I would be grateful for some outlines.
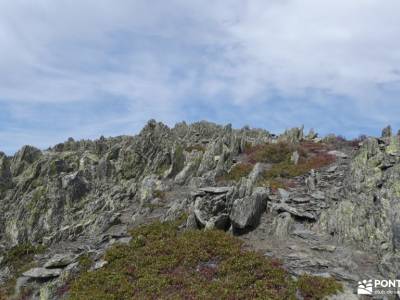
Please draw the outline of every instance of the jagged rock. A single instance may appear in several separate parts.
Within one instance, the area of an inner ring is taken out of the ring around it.
[[[388,126],[382,129],[382,132],[381,137],[384,138],[390,138],[392,135],[392,130],[390,125],[388,125]]]
[[[23,273],[23,276],[35,279],[45,279],[57,277],[61,275],[62,271],[62,269],[52,268],[54,269],[40,268],[33,268]]]
[[[220,214],[220,215],[212,217],[207,221],[205,225],[205,229],[217,229],[226,230],[228,229],[230,224],[229,215],[227,214]]]
[[[314,214],[302,211],[299,210],[293,207],[292,207],[285,203],[279,203],[273,205],[273,210],[277,211],[278,213],[283,212],[287,212],[296,217],[308,219],[314,221],[316,220],[316,218]]]
[[[11,276],[11,271],[9,267],[7,265],[6,267],[2,267],[0,270],[0,284],[4,284],[7,279]]]
[[[290,228],[293,222],[292,218],[290,213],[286,212],[284,212],[279,214],[277,218],[275,219],[274,228],[274,235],[280,238],[286,238],[290,232]]]
[[[299,160],[300,156],[298,152],[299,151],[295,151],[295,153],[294,151],[291,157],[291,162],[296,165],[297,165]]]
[[[246,197],[237,199],[234,201],[232,209],[230,213],[230,217],[233,227],[236,228],[243,229],[250,226],[254,226],[258,224],[261,214],[265,211],[268,194],[266,189],[262,188],[256,188],[253,192],[251,196]]]
[[[72,263],[76,260],[76,255],[75,255],[71,253],[66,253],[68,254],[57,254],[55,255],[49,260],[44,264],[44,268],[50,269],[51,268],[62,268]]]
[[[287,130],[278,138],[282,141],[290,143],[297,143],[303,140],[304,136],[304,126],[303,126],[299,128],[293,128],[289,130]]]
[[[189,229],[198,229],[198,225],[197,223],[195,214],[193,212],[189,214],[186,224],[186,228]]]
[[[21,150],[16,153],[11,162],[11,167],[10,165],[11,172],[13,176],[17,176],[21,174],[27,167],[35,162],[42,154],[40,150],[34,147],[30,146],[23,146]]]
[[[297,143],[304,141],[303,128],[292,129],[277,137],[264,130],[245,128],[238,130],[205,122],[192,124],[180,123],[172,129],[151,119],[139,135],[132,137],[101,138],[95,141],[71,139],[44,152],[27,145],[11,158],[0,152],[0,257],[13,246],[21,243],[45,244],[49,249],[47,254],[38,258],[39,265],[54,252],[95,254],[93,259],[99,261],[106,248],[115,243],[130,243],[126,228],[157,220],[174,220],[189,212],[186,228],[216,228],[226,230],[231,224],[233,232],[258,232],[257,241],[252,245],[258,247],[263,241],[270,246],[276,239],[281,245],[292,244],[285,251],[277,252],[294,275],[306,269],[316,272],[325,272],[350,283],[368,260],[362,257],[352,260],[349,253],[360,251],[371,253],[371,260],[375,265],[369,269],[374,276],[378,263],[381,274],[387,277],[396,276],[399,268],[400,232],[400,138],[387,133],[380,139],[368,138],[356,149],[344,142],[336,143],[334,152],[327,152],[338,138],[316,139],[316,134],[310,134],[305,138],[309,143],[321,141],[320,153],[334,155],[339,159],[334,165],[313,170],[308,174],[289,179],[287,187],[270,192],[257,188],[261,174],[272,165],[256,163],[251,173],[233,186],[218,187],[220,175],[228,171],[234,163],[248,163],[247,150],[252,146],[283,141]],[[56,291],[63,275],[58,278],[52,277],[36,280],[26,277],[19,279],[22,285],[30,281],[34,282],[35,295],[50,297]],[[7,266],[0,265],[0,282],[10,275]],[[66,262],[60,262],[48,267],[60,268]],[[292,255],[286,256],[286,251],[292,251]],[[70,263],[63,272],[71,266],[77,263]]]
[[[79,171],[72,174],[67,175],[62,178],[62,188],[68,192],[71,198],[71,200],[75,200],[80,198],[83,197],[88,190],[88,184],[84,177],[82,172]]]
[[[289,200],[290,196],[290,192],[286,191],[285,189],[279,188],[278,187],[278,192],[280,196],[281,201],[283,202],[287,202]]]
[[[317,181],[317,179],[314,170],[311,170],[310,175],[305,179],[305,183],[308,189],[308,191],[314,191],[316,189]]]
[[[226,189],[221,189],[217,188],[213,189],[209,188],[201,191],[203,192],[209,192],[205,196],[196,198],[194,206],[194,214],[199,224],[204,227],[208,224],[208,227],[213,226],[209,224],[214,224],[215,226],[222,225],[226,225],[222,222],[214,223],[219,220],[218,217],[222,215],[227,214],[226,197]],[[224,229],[223,227],[218,229]]]
[[[305,138],[308,140],[314,140],[318,137],[318,133],[314,131],[315,130],[311,128]]]
[[[248,179],[254,184],[259,180],[263,173],[265,169],[265,166],[261,163],[256,163],[253,168],[249,175],[248,174]]]

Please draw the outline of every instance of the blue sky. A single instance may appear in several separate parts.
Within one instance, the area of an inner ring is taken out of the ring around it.
[[[341,0],[331,1],[309,0],[255,0],[249,1],[227,0],[117,0],[12,0],[0,0],[0,151],[12,154],[26,143],[44,148],[72,137],[77,139],[138,133],[148,119],[153,118],[170,125],[183,120],[191,122],[205,119],[223,124],[232,123],[236,128],[245,125],[265,128],[274,132],[280,132],[287,128],[304,124],[306,128],[314,128],[322,134],[335,133],[351,137],[361,134],[378,135],[383,126],[390,123],[396,129],[400,127],[400,2],[396,0]]]

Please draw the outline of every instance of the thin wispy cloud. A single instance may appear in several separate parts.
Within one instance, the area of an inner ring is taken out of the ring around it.
[[[279,131],[287,127],[303,124],[319,129],[323,133],[332,132],[352,136],[362,133],[377,134],[380,127],[387,123],[399,126],[400,96],[400,17],[400,2],[393,0],[318,1],[312,0],[260,1],[212,0],[130,1],[92,0],[82,1],[18,0],[12,1],[0,0],[0,143],[0,150],[11,153],[27,142],[43,148],[69,137],[92,138],[102,135],[134,134],[151,117],[171,124],[183,120],[192,121],[204,119],[241,126],[245,124]]]

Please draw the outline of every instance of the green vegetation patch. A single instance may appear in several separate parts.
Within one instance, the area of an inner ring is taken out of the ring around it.
[[[247,147],[245,152],[249,161],[253,163],[258,162],[270,163],[271,165],[269,169],[265,171],[259,183],[261,185],[268,186],[275,190],[278,188],[286,188],[292,186],[293,182],[290,179],[306,174],[313,169],[318,169],[331,164],[335,161],[335,157],[327,153],[329,149],[327,145],[322,143],[316,143],[307,141],[296,145],[284,143],[258,145],[251,147]],[[291,161],[291,156],[296,150],[299,155],[299,159],[297,165]]]
[[[301,294],[305,300],[312,299],[322,299],[329,295],[335,294],[335,293],[343,291],[343,286],[334,279],[332,278],[327,278],[309,275],[302,275],[299,279],[297,283],[299,290]]]
[[[265,144],[257,145],[254,146],[246,145],[244,152],[248,157],[251,163],[261,162],[268,163],[278,163],[289,160],[292,154],[296,149],[294,145],[286,143],[275,143],[277,144],[270,143]]]
[[[41,245],[36,246],[31,244],[26,243],[18,245],[10,249],[5,255],[2,265],[6,265],[10,267],[14,277],[7,281],[4,286],[0,286],[0,300],[5,299],[9,299],[5,296],[13,294],[16,280],[21,274],[34,266],[33,261],[35,255],[43,253],[45,251],[45,247]]]
[[[253,165],[248,163],[238,163],[232,167],[230,171],[219,178],[216,180],[221,181],[225,181],[229,180],[238,181],[243,177],[247,177],[253,169]]]
[[[241,241],[221,231],[210,230],[206,231],[179,231],[180,222],[171,222],[163,223],[157,222],[153,224],[140,227],[132,231],[133,239],[129,245],[115,245],[106,253],[105,258],[109,263],[103,268],[93,272],[85,272],[71,284],[70,299],[122,300],[127,299],[295,299],[297,284],[276,260],[266,259],[259,253],[244,251]],[[329,294],[337,291],[329,289]],[[325,292],[319,291],[319,295]],[[307,291],[306,287],[302,288]]]

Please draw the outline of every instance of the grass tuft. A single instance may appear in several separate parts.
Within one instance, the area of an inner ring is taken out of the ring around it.
[[[297,284],[299,290],[301,294],[305,300],[316,299],[323,299],[327,296],[335,294],[343,291],[343,286],[334,279],[332,278],[327,278],[309,275],[302,275],[298,280]]]

